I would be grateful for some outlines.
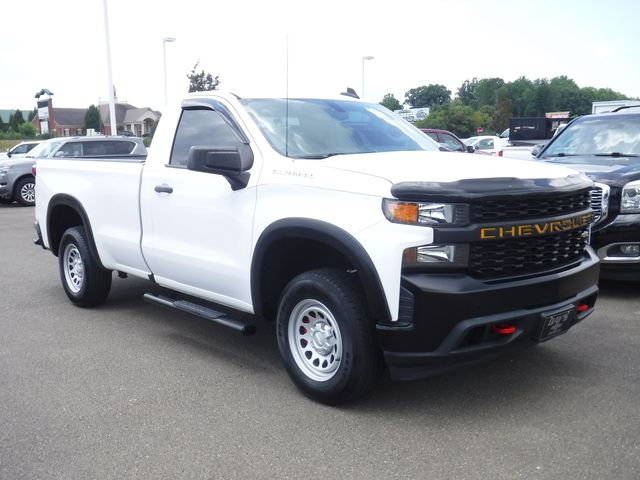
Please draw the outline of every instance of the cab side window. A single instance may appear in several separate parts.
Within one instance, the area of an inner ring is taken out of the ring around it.
[[[55,154],[55,157],[79,157],[83,155],[82,146],[80,142],[72,142],[74,141],[65,143]]]
[[[170,161],[170,165],[187,167],[189,149],[194,146],[210,146],[214,147],[219,146],[223,147],[236,145],[242,141],[229,125],[221,114],[211,109],[202,108],[190,109],[183,110],[175,136]]]

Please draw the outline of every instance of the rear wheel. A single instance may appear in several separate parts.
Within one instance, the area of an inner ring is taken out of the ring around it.
[[[326,404],[337,404],[362,396],[373,388],[382,370],[382,360],[374,338],[374,327],[367,315],[359,287],[351,276],[342,270],[322,269],[304,273],[294,278],[285,288],[280,301],[277,319],[278,344],[285,367],[295,384],[306,394],[312,398]]]
[[[101,267],[91,253],[85,229],[81,227],[72,227],[65,231],[61,240],[58,257],[61,280],[66,294],[73,303],[81,307],[92,307],[103,303],[106,299],[111,288],[112,272]]]
[[[18,203],[24,206],[31,206],[35,205],[35,179],[31,177],[27,177],[17,182],[14,189],[14,197]]]

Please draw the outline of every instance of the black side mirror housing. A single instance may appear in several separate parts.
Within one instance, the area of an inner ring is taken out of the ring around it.
[[[194,146],[190,148],[187,165],[187,169],[207,173],[222,175],[228,180],[233,190],[236,190],[247,186],[250,176],[248,172],[253,165],[254,159],[253,153],[248,144],[239,144],[230,147],[210,146]]]
[[[8,158],[11,158],[12,154],[13,153],[9,150],[11,149],[7,149],[6,153]]]
[[[475,152],[475,148],[473,146],[469,145],[466,146],[466,151],[469,153],[473,153]]]

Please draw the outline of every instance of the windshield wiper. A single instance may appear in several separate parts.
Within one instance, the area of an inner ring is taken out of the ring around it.
[[[375,153],[375,151],[359,151],[357,152],[334,152],[322,154],[316,154],[300,155],[290,156],[291,158],[298,159],[324,159],[335,156],[340,155],[352,155],[366,153]]]
[[[611,153],[594,154],[594,156],[603,157],[616,157],[614,158],[623,157],[637,157],[640,155],[634,154],[630,154],[632,153],[626,154],[618,152],[613,152]]]
[[[563,157],[578,156],[577,154],[573,154],[561,152],[556,154],[551,154],[548,156],[555,157]]]

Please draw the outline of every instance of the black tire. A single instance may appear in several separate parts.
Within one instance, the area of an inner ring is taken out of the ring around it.
[[[25,177],[17,182],[14,188],[14,198],[20,205],[25,206],[31,206],[35,205],[35,179],[32,177]]]
[[[110,291],[112,278],[112,272],[99,266],[91,252],[84,227],[73,227],[66,230],[61,239],[58,255],[60,275],[63,287],[69,299],[76,305],[80,307],[92,307],[102,304],[106,299]]]
[[[375,385],[382,371],[383,363],[381,354],[375,342],[374,324],[367,316],[363,296],[353,276],[343,271],[331,269],[321,269],[300,274],[288,283],[284,290],[279,303],[277,318],[277,333],[279,350],[288,373],[296,385],[308,396],[322,403],[334,405],[358,398],[369,392]]]

